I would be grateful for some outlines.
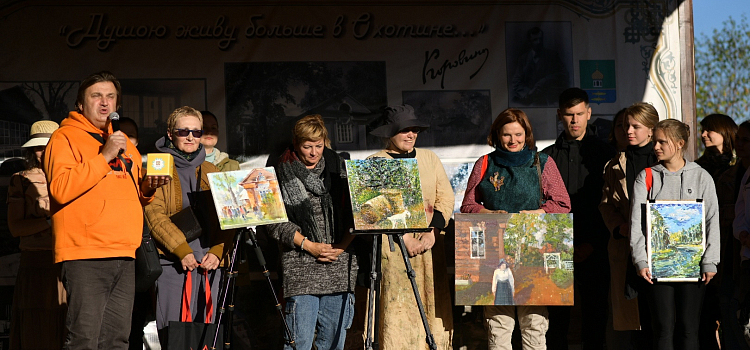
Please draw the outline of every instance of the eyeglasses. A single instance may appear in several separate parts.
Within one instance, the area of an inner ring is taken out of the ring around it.
[[[195,130],[185,129],[175,129],[174,132],[177,136],[182,137],[186,137],[189,135],[188,134],[192,133],[193,137],[198,138],[200,138],[203,134],[204,130],[199,129]]]
[[[411,128],[406,128],[399,131],[399,133],[403,133],[405,134],[411,132],[415,133],[413,134],[418,134],[421,130],[422,132],[422,128],[416,127],[409,127]]]

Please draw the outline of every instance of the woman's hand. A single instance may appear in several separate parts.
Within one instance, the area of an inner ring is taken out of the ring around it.
[[[537,209],[535,210],[522,210],[518,213],[527,214],[525,213],[534,214],[542,214],[547,213],[542,209]]]
[[[652,276],[648,268],[642,268],[638,273],[638,275],[646,280],[649,284],[653,284],[652,277]]]
[[[702,281],[705,281],[706,286],[715,275],[717,273],[713,272],[704,272],[702,275]]]
[[[181,266],[182,264],[183,271],[191,271],[199,266],[198,262],[197,262],[193,253],[191,253],[187,255],[181,260]]]
[[[436,240],[435,236],[436,234],[437,229],[436,228],[432,228],[432,230],[428,232],[423,232],[419,234],[418,240],[422,243],[424,251],[430,250],[434,245]]]
[[[330,249],[323,250],[317,258],[317,262],[332,262],[338,260],[339,255],[345,251],[342,246],[337,244],[333,244]]]
[[[420,241],[408,234],[402,236],[409,257],[413,257],[417,255],[422,254],[425,250],[423,242]],[[434,236],[433,238],[433,245],[434,243]]]
[[[212,253],[206,253],[208,254],[204,255],[202,259],[200,264],[201,268],[207,271],[211,271],[216,269],[219,267],[220,261],[220,260],[217,256]]]
[[[318,258],[325,252],[329,252],[332,248],[330,244],[320,243],[314,242],[307,240],[304,244],[303,249],[308,253],[314,257]]]

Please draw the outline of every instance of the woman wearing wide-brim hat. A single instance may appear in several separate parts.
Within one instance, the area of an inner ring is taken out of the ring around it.
[[[23,146],[25,153],[25,170],[12,175],[8,189],[8,227],[13,237],[20,237],[21,258],[13,298],[10,343],[10,349],[61,349],[65,336],[65,323],[67,294],[60,280],[60,265],[54,263],[53,254],[54,242],[49,221],[49,201],[46,178],[40,166],[45,149],[51,135],[60,125],[52,121],[44,120],[33,123],[30,129],[30,138]]]
[[[447,225],[451,217],[454,206],[454,193],[440,159],[430,150],[415,147],[415,143],[420,132],[428,128],[428,124],[417,119],[413,107],[407,105],[387,107],[384,112],[386,124],[372,131],[371,134],[383,138],[387,143],[386,148],[368,157],[397,158],[417,158],[425,209],[429,226],[433,228],[432,232],[404,234],[404,241],[413,268],[430,329],[434,337],[438,349],[452,349],[452,309],[449,286],[446,276],[446,260],[441,232]],[[384,240],[381,252],[382,278],[380,294],[381,303],[378,329],[381,349],[428,349],[420,315],[405,268],[400,249],[391,252],[386,236],[381,236]]]

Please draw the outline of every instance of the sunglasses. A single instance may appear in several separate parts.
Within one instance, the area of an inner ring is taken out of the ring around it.
[[[409,132],[413,132],[415,134],[421,133],[419,132],[422,131],[422,128],[416,127],[410,127],[408,128],[402,129],[398,132],[400,133],[404,133],[405,134]]]
[[[192,133],[193,137],[197,138],[201,137],[204,131],[204,130],[199,129],[195,130],[185,129],[175,129],[173,133],[180,137],[186,137],[190,134]]]

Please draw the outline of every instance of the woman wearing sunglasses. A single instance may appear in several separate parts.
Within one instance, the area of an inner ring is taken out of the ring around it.
[[[199,237],[190,242],[175,223],[181,221],[170,217],[191,206],[195,214],[212,214],[214,210],[209,201],[204,199],[209,187],[207,174],[219,171],[214,165],[205,161],[205,151],[200,142],[203,133],[201,113],[192,107],[179,107],[171,113],[167,121],[168,128],[167,134],[156,142],[155,146],[159,152],[172,154],[174,161],[174,168],[171,182],[157,190],[153,200],[145,209],[146,221],[159,248],[163,272],[156,282],[157,303],[156,318],[162,347],[166,347],[167,334],[164,332],[170,321],[180,321],[182,301],[182,293],[187,273],[192,274],[192,299],[190,303],[193,321],[202,322],[205,318],[204,271],[208,273],[213,300],[217,300],[221,275],[218,268],[225,253],[225,242],[228,249],[233,234],[231,230],[223,231],[219,229],[217,220],[208,220],[211,225],[202,225],[203,231]],[[210,234],[204,231],[210,226]]]

